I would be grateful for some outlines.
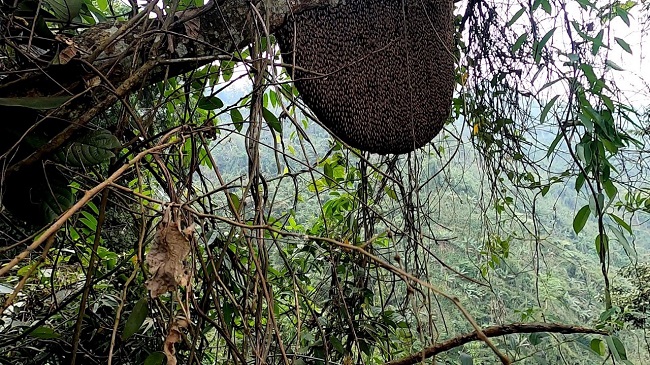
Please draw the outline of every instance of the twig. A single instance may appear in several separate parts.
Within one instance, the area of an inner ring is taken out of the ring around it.
[[[112,105],[120,98],[129,94],[149,73],[157,64],[157,60],[150,60],[146,62],[116,89],[114,94],[107,95],[107,97],[89,109],[69,126],[38,149],[22,160],[11,166],[5,171],[6,176],[34,163],[41,160],[47,155],[63,145],[64,143],[68,142],[77,131],[89,123],[92,119]]]
[[[27,281],[27,280],[40,265],[45,259],[50,248],[55,241],[53,236],[48,239],[46,244],[40,257],[30,268],[27,273],[23,276],[14,290],[6,300],[4,303],[2,308],[0,308],[0,316],[1,318],[5,310],[9,308],[17,296],[21,291]]]
[[[14,266],[27,257],[30,253],[36,249],[52,235],[60,229],[66,221],[70,218],[79,210],[88,203],[91,199],[105,188],[110,185],[133,165],[149,154],[170,147],[178,142],[170,142],[153,147],[142,152],[117,170],[107,179],[93,188],[85,192],[83,197],[69,209],[26,249],[0,269],[0,277],[6,275]]]
[[[90,290],[92,286],[90,285],[95,274],[96,265],[99,258],[97,253],[101,239],[101,235],[102,227],[104,223],[109,193],[110,189],[103,189],[102,194],[100,208],[95,229],[94,240],[88,267],[86,274],[86,279],[84,287],[84,292],[79,306],[79,310],[74,334],[72,344],[72,356],[71,365],[75,365],[76,361],[77,351],[79,344],[84,316]]]
[[[138,265],[136,262],[132,273],[125,283],[123,289],[121,300],[116,312],[115,320],[111,337],[108,361],[107,365],[112,365],[112,361],[117,331],[119,326],[122,311],[127,297],[129,284],[133,281],[139,269]]]
[[[495,354],[503,364],[510,364],[511,362],[489,339],[483,332],[474,318],[460,302],[458,298],[445,292],[429,283],[395,266],[364,249],[364,244],[357,246],[338,241],[332,238],[309,235],[293,232],[284,231],[273,226],[260,224],[256,225],[251,225],[239,222],[223,217],[211,214],[201,213],[186,205],[182,205],[184,209],[198,216],[216,219],[237,227],[253,230],[267,230],[285,236],[297,237],[306,240],[321,241],[330,243],[347,250],[354,251],[366,257],[372,261],[377,265],[386,269],[402,278],[405,282],[412,281],[451,301],[475,330],[475,335],[487,345]],[[370,240],[375,240],[373,236]]]

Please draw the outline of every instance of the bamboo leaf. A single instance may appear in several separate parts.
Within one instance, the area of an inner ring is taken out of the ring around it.
[[[628,53],[632,54],[632,51],[630,45],[624,40],[620,38],[616,37],[615,36],[615,40],[619,45],[622,48]]]

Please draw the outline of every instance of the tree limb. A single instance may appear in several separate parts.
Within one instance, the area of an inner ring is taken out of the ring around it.
[[[518,333],[530,333],[545,332],[565,334],[590,334],[607,335],[607,332],[589,328],[559,324],[547,323],[516,323],[514,324],[488,327],[481,331],[488,337],[494,337]],[[464,334],[443,342],[431,346],[417,353],[392,361],[385,363],[385,365],[413,365],[438,354],[463,345],[467,343],[480,340],[475,330],[474,332]]]
[[[230,57],[251,42],[253,35],[251,31],[251,4],[259,7],[269,15],[269,28],[272,32],[282,25],[289,14],[313,7],[337,3],[331,0],[215,0],[200,8],[177,12],[171,19],[153,20],[148,18],[148,9],[143,10],[144,14],[122,23],[101,23],[88,29],[65,44],[73,44],[77,56],[65,64],[53,65],[28,65],[24,67],[34,71],[8,73],[0,86],[0,98],[39,97],[67,95],[76,97],[71,101],[45,117],[69,121],[70,125],[41,148],[7,169],[7,175],[41,160],[53,151],[62,146],[96,117],[120,100],[125,100],[130,94],[143,87],[192,70],[207,64],[221,57]]]

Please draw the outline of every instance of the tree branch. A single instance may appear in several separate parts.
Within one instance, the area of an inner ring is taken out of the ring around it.
[[[177,12],[167,26],[167,18],[158,21],[147,19],[147,9],[143,10],[144,14],[131,21],[118,23],[100,23],[88,29],[70,40],[80,56],[63,65],[40,65],[39,70],[24,73],[16,72],[7,75],[0,86],[0,97],[41,96],[60,94],[74,95],[84,88],[84,81],[95,76],[93,71],[86,68],[81,60],[93,64],[97,70],[106,71],[106,75],[114,85],[118,85],[129,77],[131,69],[148,61],[145,56],[141,61],[134,52],[139,49],[166,60],[177,60],[172,67],[165,66],[151,72],[158,77],[151,77],[149,83],[160,81],[164,75],[171,77],[191,70],[210,62],[206,56],[227,55],[248,45],[252,39],[250,23],[252,19],[250,8],[251,4],[262,8],[269,16],[269,28],[272,33],[279,28],[290,14],[311,8],[336,3],[331,0],[216,0],[202,7]],[[168,44],[156,40],[162,36],[167,36]],[[196,62],[203,57],[204,62]]]
[[[66,95],[75,96],[74,100],[51,112],[45,117],[69,121],[70,125],[41,148],[8,168],[5,174],[10,174],[39,161],[64,144],[93,119],[120,100],[124,100],[133,92],[143,87],[192,70],[209,63],[220,57],[229,56],[252,42],[251,5],[259,7],[269,15],[269,28],[272,33],[283,24],[288,14],[314,7],[336,3],[331,0],[216,0],[200,8],[177,12],[172,19],[149,20],[146,12],[124,23],[101,23],[90,28],[65,44],[74,44],[74,50],[77,56],[64,65],[28,65],[34,71],[9,73],[0,86],[0,98],[39,97]]]
[[[565,334],[592,334],[607,335],[607,332],[589,328],[559,324],[547,323],[516,323],[507,325],[486,327],[482,332],[488,337],[494,337],[518,333],[530,333],[545,332]],[[387,362],[385,365],[413,365],[438,354],[463,345],[467,343],[480,340],[475,330],[474,332],[464,334],[438,344],[433,345],[419,352],[394,361]]]

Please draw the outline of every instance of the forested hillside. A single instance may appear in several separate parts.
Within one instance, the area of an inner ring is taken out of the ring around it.
[[[424,155],[419,162],[423,171],[420,181],[423,199],[421,203],[431,225],[422,229],[431,241],[416,255],[409,257],[409,247],[378,246],[374,250],[386,261],[401,265],[404,254],[418,270],[422,270],[438,289],[457,296],[462,303],[472,303],[467,308],[482,326],[520,322],[552,322],[588,326],[594,326],[603,311],[602,293],[603,285],[597,256],[592,238],[598,235],[597,223],[589,221],[578,235],[574,232],[573,223],[576,212],[589,201],[574,189],[576,179],[569,178],[535,198],[523,194],[510,184],[506,185],[518,195],[496,202],[482,192],[490,190],[482,161],[469,141],[448,141],[444,137],[433,141],[443,152]],[[544,334],[524,334],[508,339],[503,345],[512,349],[511,355],[521,363],[544,364],[566,363],[564,357],[572,359],[568,363],[592,364],[599,358],[590,346],[594,336],[555,337]],[[639,299],[630,297],[634,291],[625,271],[640,265],[644,269],[648,260],[650,241],[643,238],[650,233],[647,222],[639,221],[635,226],[635,233],[625,245],[621,244],[610,250],[612,277],[618,295],[615,299],[619,311],[636,311],[625,306]],[[298,200],[287,222],[295,231],[306,232],[323,223],[319,209],[312,203],[316,198],[309,178],[303,179],[296,190],[274,185],[277,208],[273,213],[281,215],[289,203]],[[435,309],[422,312],[425,323],[430,315],[444,323],[437,330],[441,340],[471,330],[461,314],[457,313],[452,303],[441,301]],[[215,145],[212,155],[224,161],[222,172],[226,180],[236,179],[246,173],[246,160],[232,154],[236,141]],[[628,356],[635,364],[649,361],[644,332],[631,325],[622,325],[620,334],[630,346]],[[490,363],[494,361],[490,351],[479,344],[471,344],[439,359],[457,364],[466,353],[477,363]],[[389,186],[385,191],[387,198],[379,204],[381,212],[394,220],[381,226],[384,231],[404,226],[403,216],[391,213],[400,206],[398,194]],[[321,198],[325,207],[346,202],[346,194],[355,193],[342,184],[330,185],[323,183],[326,192]],[[327,153],[329,135],[313,126],[309,131],[311,142],[320,148],[321,155]],[[422,349],[426,342],[411,333],[407,338],[398,337],[394,340],[407,342],[413,351]],[[262,156],[261,165],[271,171],[277,163],[271,150]],[[335,162],[331,176],[347,176],[352,171]],[[407,290],[401,289],[388,303],[408,302]],[[390,286],[375,282],[372,291],[396,291],[392,280]],[[550,170],[558,170],[567,166],[544,158],[544,163]],[[353,155],[335,155],[331,160],[345,159],[355,165],[360,161]],[[402,158],[394,168],[406,169],[409,162]],[[350,211],[336,207],[330,218]],[[276,269],[282,271],[286,263],[278,259]],[[448,128],[457,133],[461,125],[456,123]],[[292,139],[287,137],[284,144],[291,150]],[[317,172],[323,174],[328,167],[326,162]],[[615,317],[621,320],[626,316],[618,312]],[[378,166],[384,161],[370,160]],[[420,324],[410,313],[416,327]],[[553,140],[543,140],[549,145]],[[319,272],[312,267],[309,272]]]
[[[650,345],[646,319],[650,302],[650,178],[649,161],[650,92],[646,48],[650,9],[648,1],[537,0],[529,2],[422,0],[241,0],[134,2],[107,0],[0,1],[0,364],[298,364],[619,364],[650,364]]]

